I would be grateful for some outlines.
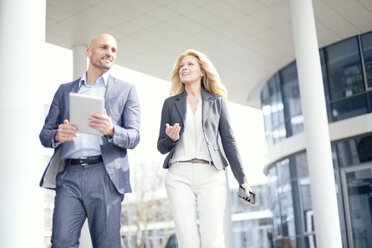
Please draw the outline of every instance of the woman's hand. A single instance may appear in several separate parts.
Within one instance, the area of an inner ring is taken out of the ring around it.
[[[173,142],[175,142],[179,139],[179,135],[181,128],[182,127],[178,124],[180,123],[176,123],[172,126],[167,123],[166,124],[166,133]]]
[[[251,193],[254,193],[252,189],[247,183],[244,183],[240,186],[242,187],[246,190],[245,191],[246,196],[249,196],[251,191]],[[244,203],[249,204],[255,205],[255,204],[244,199],[241,199]]]

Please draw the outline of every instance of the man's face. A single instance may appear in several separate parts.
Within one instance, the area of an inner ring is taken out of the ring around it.
[[[100,70],[106,71],[110,69],[114,63],[116,59],[117,51],[117,45],[116,41],[112,36],[108,35],[100,35],[91,42],[90,46],[87,50],[87,56],[89,57],[90,61],[90,66],[92,66]]]

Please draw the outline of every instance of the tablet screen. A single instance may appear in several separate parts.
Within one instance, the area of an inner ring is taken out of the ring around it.
[[[82,95],[74,93],[69,93],[70,111],[70,123],[75,124],[82,133],[85,133],[97,135],[103,135],[97,130],[89,127],[88,122],[88,117],[93,113],[99,113],[104,114],[104,98],[91,96]]]

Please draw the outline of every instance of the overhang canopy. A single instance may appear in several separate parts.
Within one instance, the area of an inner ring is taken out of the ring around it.
[[[173,64],[180,53],[191,47],[207,54],[217,68],[223,81],[229,92],[229,100],[245,105],[259,107],[259,92],[261,87],[276,71],[295,59],[289,4],[289,0],[192,0],[186,1],[170,0],[47,0],[46,23],[46,42],[70,49],[75,45],[88,45],[91,38],[101,33],[110,33],[117,39],[119,50],[117,64],[164,79],[169,80]],[[372,30],[372,0],[313,0],[319,46],[322,47],[351,36]]]

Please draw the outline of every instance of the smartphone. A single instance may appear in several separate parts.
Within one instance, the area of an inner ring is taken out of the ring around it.
[[[239,192],[238,196],[243,199],[251,203],[251,204],[255,204],[255,193],[251,192],[250,190],[249,195],[249,196],[246,195],[245,190],[241,185],[239,188]]]

